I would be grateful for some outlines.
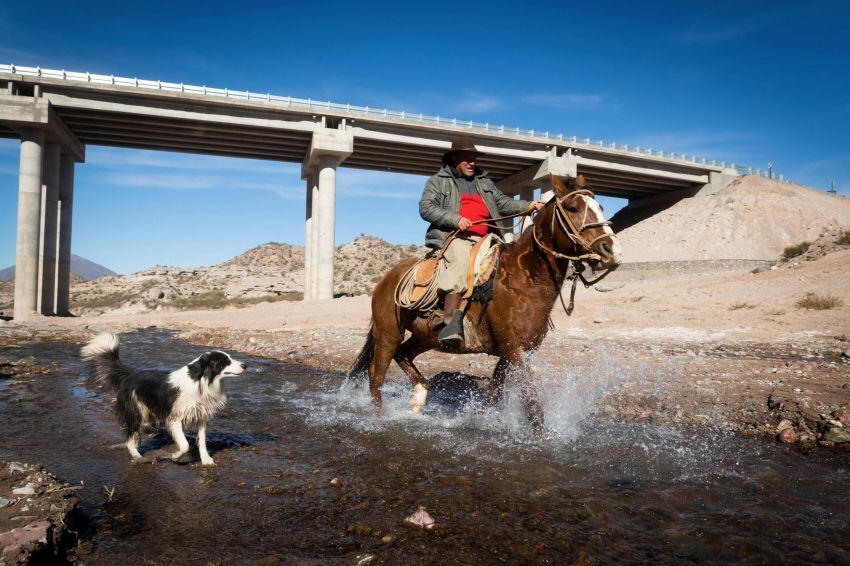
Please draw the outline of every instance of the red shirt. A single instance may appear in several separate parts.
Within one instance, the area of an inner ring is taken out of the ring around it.
[[[474,222],[491,218],[490,214],[481,196],[479,195],[461,194],[460,211],[460,216],[464,217]],[[486,235],[489,229],[485,224],[472,225],[469,229],[460,234],[464,236],[482,236]]]

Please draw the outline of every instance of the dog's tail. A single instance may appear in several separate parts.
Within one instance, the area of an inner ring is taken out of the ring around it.
[[[106,332],[98,335],[81,349],[81,358],[87,363],[94,378],[102,384],[117,388],[129,373],[126,367],[119,360],[119,338],[114,334]]]
[[[370,326],[366,341],[349,371],[347,375],[349,379],[353,379],[359,381],[364,379],[368,374],[368,368],[374,356],[375,350],[375,343],[373,327]]]

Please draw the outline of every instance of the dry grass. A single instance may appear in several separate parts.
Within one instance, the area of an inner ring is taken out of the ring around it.
[[[73,306],[77,308],[88,308],[92,309],[99,308],[105,308],[114,309],[119,307],[131,300],[140,297],[136,292],[115,292],[92,297],[87,299],[75,301]]]
[[[783,258],[788,260],[801,255],[807,251],[811,245],[811,243],[807,241],[804,241],[798,244],[784,248],[783,253]]]
[[[812,310],[829,310],[834,308],[838,308],[844,305],[844,301],[839,297],[827,294],[825,295],[819,295],[815,293],[808,293],[796,302],[796,307]]]
[[[165,305],[182,310],[218,310],[230,307],[240,308],[264,302],[274,302],[286,300],[296,301],[303,299],[303,293],[297,292],[289,292],[276,295],[269,295],[258,297],[242,297],[230,298],[226,297],[223,291],[216,290],[196,295],[176,298]]]
[[[842,245],[850,245],[850,230],[842,230],[839,234],[839,236],[835,243]]]
[[[744,302],[737,302],[732,304],[729,308],[730,311],[745,309],[752,309],[756,307],[756,305],[750,303]]]

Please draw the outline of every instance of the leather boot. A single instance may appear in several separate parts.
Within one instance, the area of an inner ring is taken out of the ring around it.
[[[460,293],[450,293],[446,295],[444,302],[444,320],[445,326],[440,332],[438,336],[438,340],[443,341],[463,341],[463,327],[462,323],[464,314],[459,308],[462,300]]]

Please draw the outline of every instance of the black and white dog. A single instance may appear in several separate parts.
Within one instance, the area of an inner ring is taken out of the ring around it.
[[[81,356],[88,364],[96,380],[117,390],[115,410],[126,435],[126,446],[135,462],[142,458],[138,450],[141,434],[148,428],[162,424],[166,425],[177,447],[171,458],[176,461],[190,449],[183,431],[184,426],[197,426],[197,442],[202,465],[214,465],[214,461],[207,452],[205,432],[207,423],[219,409],[225,405],[226,397],[221,388],[221,378],[241,374],[246,367],[245,363],[233,360],[228,354],[220,351],[207,352],[180,369],[167,374],[154,371],[137,371],[127,367],[119,360],[119,341],[116,335],[103,332],[81,349]]]

